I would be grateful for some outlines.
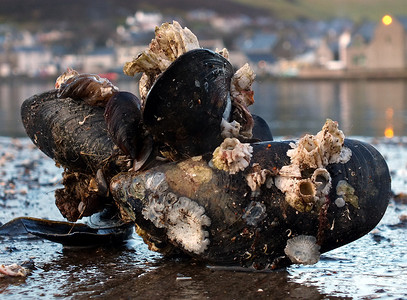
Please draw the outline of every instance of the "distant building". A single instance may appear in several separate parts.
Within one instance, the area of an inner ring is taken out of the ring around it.
[[[22,75],[35,76],[44,75],[55,74],[56,70],[53,61],[53,57],[51,51],[40,46],[35,46],[33,47],[18,47],[14,49],[11,60],[12,72],[16,75]]]
[[[83,63],[82,67],[84,72],[95,73],[103,73],[114,68],[116,66],[115,61],[115,52],[113,48],[99,48],[84,56]]]
[[[406,57],[407,53],[406,44],[406,30],[404,25],[395,18],[387,15],[383,17],[381,24],[374,24],[368,23],[363,26],[353,33],[349,45],[346,49],[345,58],[346,56],[346,67],[351,70],[360,69],[400,69],[406,67]]]

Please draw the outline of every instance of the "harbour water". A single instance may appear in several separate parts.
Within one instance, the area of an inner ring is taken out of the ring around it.
[[[292,266],[285,269],[264,273],[237,272],[188,260],[165,259],[160,255],[148,250],[140,238],[135,236],[122,246],[84,249],[65,248],[60,245],[29,236],[0,237],[0,264],[21,263],[29,260],[35,267],[27,278],[0,278],[0,299],[62,299],[291,299],[407,299],[405,284],[407,280],[407,205],[392,200],[383,219],[371,233],[354,242],[322,255],[319,263],[309,266]],[[261,116],[268,122],[276,139],[300,137],[304,133],[317,133],[328,118],[338,121],[346,136],[351,136],[372,143],[386,158],[392,177],[392,189],[395,194],[407,193],[407,148],[406,127],[407,113],[406,82],[402,80],[388,81],[310,81],[282,80],[272,81],[259,79],[255,86],[255,104],[251,111]],[[19,108],[23,100],[34,94],[51,89],[54,83],[47,81],[33,81],[25,82],[12,81],[0,84],[0,183],[0,224],[19,216],[27,216],[63,220],[54,203],[54,192],[60,185],[62,169],[57,168],[52,161],[35,148],[24,133],[19,114]],[[121,90],[136,91],[137,87],[131,80],[116,83]]]
[[[338,121],[342,129],[347,136],[359,136],[380,137],[385,135],[385,129],[390,135],[390,128],[395,136],[401,136],[407,134],[407,80],[323,80],[314,81],[306,80],[273,80],[260,78],[254,83],[255,103],[251,108],[252,113],[258,114],[268,122],[275,136],[299,136],[306,132],[317,132],[328,117]],[[20,80],[16,79],[3,81],[0,85],[0,136],[9,136],[20,137],[25,135],[20,119],[19,109],[23,101],[30,96],[53,88],[53,82],[48,80]],[[122,90],[129,91],[137,94],[138,87],[136,80],[124,80],[114,83]]]

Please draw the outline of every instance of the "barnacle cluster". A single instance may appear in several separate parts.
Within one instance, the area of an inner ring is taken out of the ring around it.
[[[210,226],[211,220],[205,214],[205,209],[194,201],[186,197],[178,197],[175,193],[168,191],[168,185],[166,181],[164,173],[156,173],[147,177],[145,186],[145,190],[148,195],[148,201],[142,210],[142,214],[144,218],[150,221],[157,227],[166,229],[168,239],[182,246],[187,251],[197,254],[203,253],[207,248],[210,242],[208,232],[202,228],[205,226]]]
[[[226,138],[219,147],[217,147],[213,153],[213,157],[211,161],[213,166],[218,169],[223,170],[231,174],[235,174],[240,171],[244,170],[249,164],[252,156],[253,148],[247,143],[242,143],[236,138]]]
[[[281,191],[285,193],[285,198],[288,204],[299,211],[304,212],[308,212],[315,208],[320,208],[325,201],[325,197],[329,194],[332,185],[330,173],[325,169],[328,164],[337,163],[346,163],[352,155],[351,150],[343,146],[345,137],[342,131],[338,129],[338,123],[328,119],[321,130],[316,136],[310,135],[306,135],[296,143],[290,143],[292,149],[288,150],[287,154],[290,158],[291,164],[280,169],[279,174],[275,179],[275,184]]]

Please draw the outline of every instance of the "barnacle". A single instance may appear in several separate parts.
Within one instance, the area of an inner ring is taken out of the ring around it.
[[[234,138],[226,138],[219,147],[217,147],[213,153],[212,163],[215,168],[226,171],[230,174],[234,174],[245,169],[249,165],[252,154],[253,148],[247,143],[241,143],[238,139]]]
[[[261,169],[260,165],[258,163],[254,163],[253,166],[253,171],[250,173],[246,175],[246,180],[252,192],[252,196],[258,196],[260,193],[260,188],[266,181],[268,176],[271,175],[271,171],[266,169]]]
[[[318,262],[320,257],[320,251],[319,253],[320,246],[316,244],[316,239],[314,236],[300,235],[286,241],[288,242],[284,250],[285,254],[289,257],[292,262],[296,264],[306,264],[304,265],[314,264]]]
[[[181,197],[168,209],[167,218],[167,235],[170,240],[173,240],[181,244],[185,250],[198,254],[203,253],[207,248],[210,242],[209,238],[209,233],[201,228],[204,226],[210,226],[211,222],[209,218],[205,214],[205,209],[187,197]]]
[[[233,100],[238,102],[243,103],[247,106],[253,105],[254,101],[253,97],[254,93],[252,89],[252,85],[255,78],[255,74],[247,62],[246,64],[236,71],[232,78],[231,83],[231,95]]]

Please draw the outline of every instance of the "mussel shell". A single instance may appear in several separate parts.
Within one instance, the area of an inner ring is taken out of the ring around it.
[[[252,131],[252,139],[256,139],[260,141],[271,141],[273,140],[273,136],[271,131],[266,121],[258,115],[252,114],[254,125]]]
[[[85,224],[49,220],[25,217],[26,218],[19,218],[27,232],[36,236],[71,247],[89,247],[112,244],[118,244],[131,237],[133,232],[134,224],[132,223],[121,223],[114,225],[101,226],[97,227],[92,227]]]
[[[56,89],[44,93],[35,95],[24,101],[21,108],[21,113],[23,124],[28,135],[37,147],[56,162],[72,171],[79,171],[89,173],[95,173],[105,161],[112,153],[115,145],[107,133],[107,129],[104,117],[104,108],[98,107],[94,107],[87,105],[81,101],[74,100],[70,98],[58,98]]]
[[[190,156],[212,151],[222,140],[220,133],[220,124],[228,102],[230,102],[230,84],[234,71],[232,66],[227,59],[212,51],[205,49],[195,49],[184,54],[172,63],[168,68],[156,81],[148,93],[144,110],[144,122],[156,140],[164,143],[183,156]]]
[[[385,212],[390,196],[390,177],[387,165],[384,159],[374,147],[360,141],[345,139],[345,146],[352,150],[352,156],[348,162],[328,165],[327,169],[332,179],[332,187],[328,196],[325,209],[318,212],[299,212],[288,204],[283,193],[275,186],[262,185],[260,195],[253,197],[244,177],[251,167],[234,175],[209,167],[208,162],[211,157],[197,157],[176,163],[163,165],[138,174],[122,173],[113,178],[111,185],[113,197],[126,213],[134,218],[137,225],[142,228],[145,240],[158,240],[162,243],[170,244],[199,259],[219,264],[250,266],[266,266],[271,264],[275,267],[287,265],[291,263],[283,251],[289,238],[301,235],[317,237],[322,253],[351,242],[366,234],[376,226]],[[192,253],[184,249],[182,244],[175,240],[168,240],[164,225],[158,228],[143,216],[143,210],[152,206],[151,198],[158,204],[166,193],[172,193],[179,197],[187,197],[205,209],[204,213],[210,220],[210,225],[202,228],[208,231],[209,245],[203,253]],[[277,170],[291,162],[286,153],[290,148],[289,142],[265,142],[253,144],[253,155],[250,164],[258,163],[262,169]],[[341,180],[346,180],[355,190],[358,200],[357,208],[348,203],[342,207],[335,205],[337,183]],[[148,188],[155,179],[165,177],[165,184],[161,184],[157,191],[149,191]]]
[[[126,155],[130,155],[131,158],[136,158],[137,150],[142,148],[142,140],[143,136],[142,127],[142,123],[141,102],[136,96],[128,92],[117,92],[111,97],[106,106],[104,114],[105,119],[110,136],[114,142]]]

